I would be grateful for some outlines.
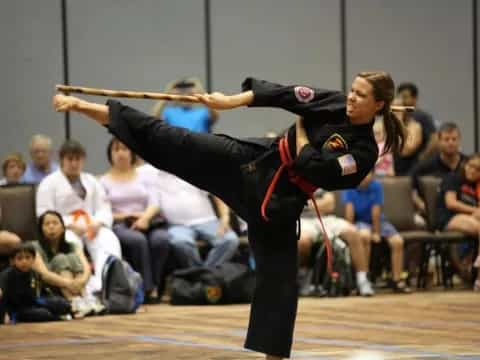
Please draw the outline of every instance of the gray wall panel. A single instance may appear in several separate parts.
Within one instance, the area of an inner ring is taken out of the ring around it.
[[[0,66],[2,87],[0,99],[0,105],[2,109],[0,144],[0,158],[10,151],[19,151],[27,155],[28,151],[28,144],[31,136],[37,133],[44,133],[53,138],[55,148],[64,138],[64,128],[63,115],[57,114],[51,109],[51,97],[54,92],[54,84],[62,82],[61,40],[60,1],[51,1],[34,2],[26,0],[0,2],[0,45],[2,52],[0,59]]]
[[[341,85],[339,0],[303,0],[299,1],[279,0],[246,1],[228,0],[212,0],[212,83],[215,90],[231,93],[239,91],[242,80],[248,75],[282,83],[303,83],[325,88],[340,89]],[[233,111],[223,112],[215,131],[224,132],[238,136],[260,136],[267,131],[278,131],[292,123],[294,117],[283,111],[266,109],[238,109]]]
[[[473,148],[473,104],[480,99],[473,99],[472,30],[472,0],[451,1],[447,0],[405,0],[401,2],[382,0],[347,0],[347,78],[349,82],[358,70],[381,68],[391,72],[397,82],[412,80],[419,84],[421,106],[432,113],[438,121],[458,121],[464,134],[464,150],[469,153]],[[204,1],[128,0],[78,1],[68,0],[70,79],[71,84],[117,88],[161,90],[167,82],[178,77],[195,75],[205,80]],[[242,78],[250,75],[285,83],[302,83],[341,89],[340,28],[340,0],[304,0],[293,2],[285,0],[211,0],[212,62],[213,89],[229,93],[239,91]],[[54,113],[49,106],[54,84],[63,80],[60,0],[37,1],[17,0],[0,2],[0,44],[4,50],[0,61],[4,88],[0,101],[4,110],[0,140],[0,157],[13,150],[26,151],[29,138],[35,133],[42,132],[52,136],[57,148],[64,136],[63,115]],[[285,112],[267,109],[242,109],[222,113],[216,131],[229,133],[236,136],[254,136],[288,126],[294,118]],[[106,168],[105,147],[109,135],[97,125],[72,115],[72,136],[85,144],[90,155],[87,169],[100,173]],[[153,101],[126,101],[145,111],[150,111]]]
[[[161,91],[169,81],[186,76],[198,76],[203,82],[205,77],[204,26],[203,2],[155,0],[131,1],[125,0],[86,1],[68,1],[70,68],[70,80],[72,84],[119,89],[131,89]],[[88,170],[98,173],[104,171],[107,165],[105,153],[105,149],[109,136],[104,129],[75,115],[72,120],[72,136],[85,144],[90,155],[87,165]],[[124,102],[148,112],[155,103],[151,101],[132,100]],[[103,102],[105,98],[94,98]]]
[[[420,106],[432,113],[438,121],[454,121],[458,123],[463,134],[463,150],[469,152],[473,150],[473,118],[472,41],[471,0],[454,1],[444,0],[407,0],[401,1],[367,0],[358,1],[350,0],[347,3],[347,77],[349,81],[358,71],[366,69],[384,69],[391,72],[396,82],[413,81],[420,87]]]

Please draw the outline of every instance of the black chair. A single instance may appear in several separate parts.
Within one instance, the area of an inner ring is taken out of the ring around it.
[[[19,184],[0,187],[0,202],[1,216],[0,229],[7,230],[16,234],[24,241],[26,241],[38,239],[37,229],[36,206],[35,200],[36,198],[36,186],[29,184]]]
[[[412,189],[411,178],[406,176],[397,177],[385,177],[381,179],[384,193],[384,201],[383,212],[387,220],[394,225],[404,240],[405,244],[405,254],[410,253],[406,250],[416,246],[422,248],[427,244],[434,240],[434,235],[429,231],[423,229],[419,230],[414,221],[414,206],[412,198]],[[417,284],[421,282],[419,277]]]

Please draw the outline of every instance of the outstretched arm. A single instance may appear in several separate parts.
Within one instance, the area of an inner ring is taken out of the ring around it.
[[[109,109],[107,105],[100,104],[86,101],[76,97],[63,95],[61,94],[56,94],[53,98],[53,106],[57,112],[61,112],[74,111],[85,115],[91,118],[97,122],[102,125],[107,125],[109,122]]]
[[[83,114],[93,119],[103,125],[107,125],[109,122],[109,110],[107,105],[100,104],[86,101],[76,97],[58,94],[53,97],[53,105],[56,111],[60,112],[73,111]],[[210,108],[216,110],[223,110],[232,109],[243,106],[247,106],[252,103],[254,96],[253,91],[247,91],[233,95],[227,95],[217,92],[210,94],[196,94],[199,103],[203,103]]]
[[[298,85],[283,85],[253,78],[247,78],[242,85],[243,91],[252,91],[253,95],[253,99],[249,105],[253,107],[268,107],[281,108],[303,117],[309,115],[321,112],[343,110],[345,107],[345,97],[341,92]]]
[[[341,92],[296,85],[283,85],[253,78],[247,78],[242,85],[244,92],[234,95],[225,95],[221,93],[203,94],[195,94],[198,100],[211,108],[220,110],[231,109],[242,106],[263,107],[272,107],[281,108],[299,115],[304,116],[322,111],[332,111],[344,109],[345,105],[345,97]]]
[[[226,95],[219,92],[215,92],[211,94],[198,94],[194,95],[198,98],[199,102],[201,102],[212,109],[223,110],[232,109],[243,106],[248,106],[253,102],[254,96],[253,91],[249,90],[233,95]]]

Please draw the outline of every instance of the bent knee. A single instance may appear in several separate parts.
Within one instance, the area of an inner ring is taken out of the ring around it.
[[[16,234],[8,231],[0,231],[0,249],[6,249],[4,250],[9,251],[13,250],[20,245],[21,241],[20,237]]]
[[[392,236],[388,239],[389,245],[393,248],[403,248],[404,244],[404,240],[403,239],[400,235],[397,234]]]

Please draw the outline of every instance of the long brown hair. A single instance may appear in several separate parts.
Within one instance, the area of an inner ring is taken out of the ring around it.
[[[467,165],[467,163],[473,160],[475,160],[480,159],[480,153],[474,153],[470,155],[469,155],[465,161],[462,164],[460,175],[465,179],[466,179],[466,172],[465,168]],[[478,193],[477,196],[479,195]]]
[[[383,123],[385,131],[385,144],[383,153],[391,152],[400,152],[406,139],[406,132],[403,124],[396,115],[391,112],[391,105],[394,98],[395,90],[395,85],[393,80],[388,72],[378,71],[371,71],[367,72],[361,72],[356,76],[366,79],[373,87],[373,91],[375,100],[385,102],[383,107],[377,114],[383,116]]]
[[[72,247],[66,240],[65,234],[66,228],[63,218],[59,212],[52,210],[48,210],[41,214],[38,220],[38,225],[39,241],[40,245],[43,249],[47,255],[47,259],[50,261],[55,255],[52,250],[52,247],[43,230],[43,224],[47,215],[52,215],[58,218],[62,226],[63,230],[58,246],[58,253],[69,253]]]

